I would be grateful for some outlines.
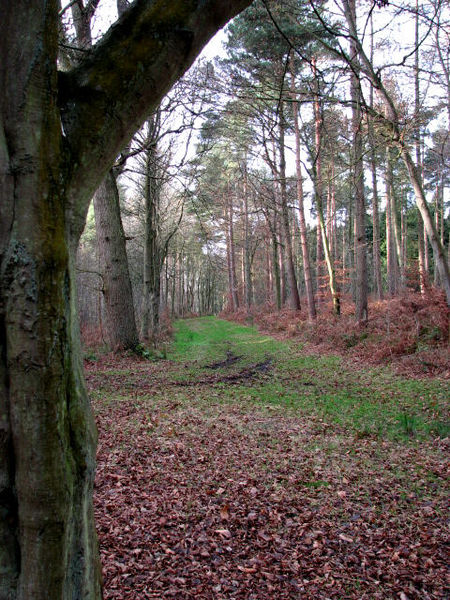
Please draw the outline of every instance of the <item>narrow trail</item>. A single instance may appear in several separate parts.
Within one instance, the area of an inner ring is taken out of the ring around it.
[[[96,488],[96,514],[104,574],[105,599],[285,599],[445,599],[446,556],[445,552],[446,482],[448,439],[432,436],[402,440],[392,431],[377,435],[351,413],[352,421],[338,422],[331,413],[315,409],[319,397],[334,394],[345,407],[342,384],[345,373],[334,364],[293,355],[293,348],[252,331],[216,320],[198,319],[179,323],[176,344],[166,361],[155,362],[106,356],[85,366],[100,431]],[[421,390],[430,402],[438,406],[445,391],[429,382]],[[349,380],[345,391],[360,394],[367,384]],[[387,392],[396,399],[395,381]],[[361,395],[356,408],[364,403]]]

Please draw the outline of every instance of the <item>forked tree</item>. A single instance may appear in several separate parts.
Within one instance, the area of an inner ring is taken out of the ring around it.
[[[174,0],[169,3],[158,0],[136,0],[112,29],[92,49],[88,49],[77,66],[65,72],[57,72],[59,15],[57,0],[3,0],[2,5],[0,47],[0,281],[0,553],[0,600],[26,600],[97,599],[101,597],[100,571],[92,508],[96,432],[84,385],[79,348],[78,325],[75,308],[75,252],[92,195],[120,151],[161,98],[188,67],[215,32],[248,4],[251,0]]]

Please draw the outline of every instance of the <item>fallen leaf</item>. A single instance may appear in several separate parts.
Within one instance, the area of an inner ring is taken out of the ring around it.
[[[226,504],[220,508],[220,513],[221,519],[225,521],[230,519],[229,506]]]
[[[216,528],[215,533],[217,533],[222,537],[225,539],[229,539],[232,537],[231,532],[227,529],[217,529]]]
[[[248,573],[254,573],[258,570],[256,568],[252,567],[245,567],[238,565],[237,567],[241,572]]]

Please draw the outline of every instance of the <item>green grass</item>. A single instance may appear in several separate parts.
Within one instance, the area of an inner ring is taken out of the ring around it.
[[[259,334],[255,328],[235,324],[212,317],[206,317],[175,322],[175,340],[167,355],[170,360],[185,364],[177,373],[177,379],[195,384],[195,380],[211,376],[212,370],[204,368],[209,364],[225,359],[227,351],[242,358],[232,365],[214,371],[215,375],[235,373],[246,366],[260,362],[269,357],[273,359],[273,368],[265,377],[257,377],[238,385],[230,385],[226,382],[214,384],[214,390],[207,386],[198,386],[195,396],[196,402],[235,402],[255,404],[261,407],[277,407],[299,414],[314,414],[331,424],[335,424],[362,437],[368,436],[385,437],[407,440],[432,436],[445,437],[450,434],[447,399],[450,395],[450,387],[447,382],[432,380],[420,381],[394,375],[389,369],[369,368],[354,370],[338,356],[313,356],[304,354],[298,344],[278,341],[270,337]],[[187,395],[192,402],[192,392]]]
[[[259,334],[255,328],[242,326],[212,317],[190,319],[176,322],[174,326],[175,332],[175,341],[168,353],[168,359],[180,361],[196,361],[201,364],[208,364],[225,358],[227,351],[233,352],[237,355],[242,356],[243,363],[247,364],[264,360],[265,356],[281,353],[286,355],[289,350],[288,345],[278,342],[271,337]]]

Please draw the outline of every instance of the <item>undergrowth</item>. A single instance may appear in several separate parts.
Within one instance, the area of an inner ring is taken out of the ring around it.
[[[350,298],[344,297],[342,301],[342,313],[339,318],[332,314],[331,303],[322,303],[319,307],[319,313],[314,323],[309,323],[305,303],[301,311],[288,310],[276,311],[273,306],[259,307],[257,312],[250,314],[243,309],[233,313],[228,312],[221,314],[222,318],[244,324],[251,321],[262,331],[271,333],[283,338],[291,338],[308,344],[309,348],[314,349],[320,353],[334,352],[362,362],[373,364],[390,364],[396,371],[413,376],[438,376],[446,378],[450,377],[449,348],[449,321],[450,313],[442,291],[430,288],[425,295],[409,292],[395,298],[370,302],[368,323],[364,325],[355,322],[354,305]]]

